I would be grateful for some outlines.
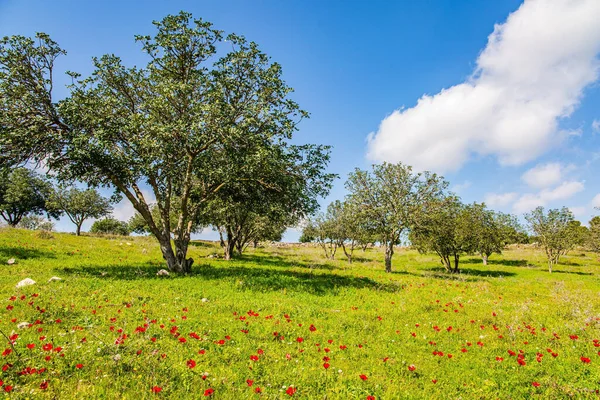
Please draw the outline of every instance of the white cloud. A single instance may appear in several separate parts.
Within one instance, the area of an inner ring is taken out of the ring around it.
[[[559,163],[548,163],[546,164],[539,164],[525,172],[522,176],[521,179],[531,187],[536,188],[546,188],[554,185],[558,183],[562,180],[564,174],[569,171],[575,169],[575,166],[571,164],[566,167]]]
[[[467,180],[460,184],[453,185],[450,189],[453,192],[459,194],[465,190],[471,187],[472,184],[473,183]]]
[[[592,123],[592,128],[593,132],[598,133],[600,133],[600,120],[595,119]]]
[[[584,190],[584,182],[570,181],[569,182],[565,182],[553,189],[546,189],[542,190],[538,193],[530,193],[522,195],[514,204],[513,207],[514,212],[519,213],[523,213],[528,212],[539,206],[545,206],[550,202],[569,199],[574,195]]]
[[[518,193],[512,192],[504,193],[500,194],[494,193],[487,193],[484,198],[485,204],[492,208],[504,207],[508,205],[514,201],[518,197]]]
[[[571,206],[573,207],[569,207],[570,211],[574,214],[575,218],[580,219],[583,217],[585,217],[587,213],[587,207],[583,206]]]
[[[600,208],[600,194],[598,194],[592,199],[591,204],[592,207],[596,207]]]
[[[135,210],[131,202],[125,197],[115,206],[112,213],[113,217],[119,220],[123,221],[127,221],[135,214]],[[153,193],[147,190],[141,189],[142,193],[147,203],[152,203],[156,201],[155,197]]]
[[[378,131],[368,136],[368,157],[375,161],[405,162],[419,169],[431,169],[438,172],[457,170],[474,155],[494,155],[502,165],[518,165],[536,158],[554,143],[569,135],[558,127],[559,119],[570,115],[578,105],[584,88],[598,79],[600,42],[600,0],[527,0],[519,9],[510,15],[504,24],[496,25],[477,61],[477,68],[469,79],[433,95],[425,95],[419,99],[416,106],[395,111],[381,122]]]

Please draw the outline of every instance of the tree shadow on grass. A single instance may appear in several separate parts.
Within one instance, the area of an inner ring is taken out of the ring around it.
[[[440,267],[434,267],[426,270],[434,273],[439,277],[462,279],[466,278],[468,280],[477,280],[475,279],[469,279],[469,277],[507,277],[516,276],[516,273],[512,272],[504,271],[493,270],[483,269],[483,270],[467,268],[459,268],[459,273],[451,273],[447,272],[444,268]]]
[[[0,260],[14,258],[18,261],[19,259],[24,260],[24,259],[39,258],[56,258],[55,254],[49,251],[32,248],[28,248],[16,246],[0,246]]]
[[[594,275],[593,273],[589,272],[572,271],[564,270],[553,270],[552,274],[553,273],[557,273],[570,274],[582,275],[589,276]]]
[[[236,258],[232,261],[227,263],[232,263],[244,265],[249,263],[282,268],[296,268],[294,267],[306,268],[310,270],[332,270],[341,269],[334,265],[313,262],[309,261],[300,261],[290,260],[282,256],[266,255],[245,254]]]
[[[513,260],[501,259],[500,260],[494,259],[488,259],[488,265],[499,265],[519,267],[525,267],[529,265],[528,261],[524,259],[517,260]],[[459,261],[463,264],[478,264],[483,265],[483,262],[481,258],[466,258]]]
[[[369,278],[335,274],[326,272],[298,271],[293,271],[276,268],[247,267],[239,265],[235,262],[218,265],[205,264],[195,265],[191,274],[185,275],[171,275],[167,277],[157,277],[156,272],[162,267],[162,263],[158,264],[139,264],[124,266],[120,265],[106,266],[87,266],[60,268],[57,272],[67,275],[112,280],[157,280],[176,281],[180,279],[197,279],[209,281],[219,280],[229,282],[239,290],[262,291],[281,291],[300,292],[318,295],[334,295],[342,288],[367,289],[385,292],[396,292],[403,289],[405,285],[398,283],[381,283]]]

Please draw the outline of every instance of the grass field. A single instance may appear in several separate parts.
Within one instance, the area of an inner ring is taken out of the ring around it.
[[[350,265],[345,260],[325,261],[318,248],[296,247],[260,248],[230,262],[206,257],[220,252],[213,244],[197,243],[189,250],[195,262],[191,276],[155,276],[163,264],[156,242],[150,238],[104,238],[54,234],[53,238],[41,239],[33,231],[2,229],[0,233],[0,330],[10,338],[2,339],[2,393],[11,398],[202,398],[206,396],[223,399],[278,398],[332,399],[461,398],[597,398],[600,385],[600,264],[597,254],[579,251],[564,257],[554,273],[548,274],[542,252],[530,249],[507,250],[503,256],[493,256],[486,267],[475,256],[463,259],[461,275],[447,276],[436,257],[400,249],[394,257],[392,274],[383,273],[383,254],[377,249],[357,252],[357,261]],[[16,290],[16,283],[29,277],[37,284]],[[14,257],[17,263],[9,267],[7,260]],[[47,282],[54,275],[64,280]],[[24,321],[31,324],[23,328],[16,326]]]

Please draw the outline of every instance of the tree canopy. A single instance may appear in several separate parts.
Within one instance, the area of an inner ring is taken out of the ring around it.
[[[81,231],[81,226],[86,219],[104,217],[111,213],[112,209],[109,199],[105,198],[96,190],[92,188],[81,190],[73,186],[69,188],[64,186],[60,186],[50,191],[47,203],[47,207],[53,210],[57,213],[64,213],[76,226],[76,235],[79,236]]]
[[[63,181],[79,180],[94,186],[111,186],[126,197],[147,223],[149,230],[158,240],[169,270],[188,273],[194,260],[186,258],[191,233],[207,202],[228,185],[243,182],[283,194],[292,185],[305,185],[301,200],[314,205],[317,197],[328,191],[332,176],[323,172],[329,157],[328,147],[314,145],[294,146],[289,143],[299,121],[309,116],[289,96],[292,91],[282,79],[282,68],[260,50],[257,44],[235,34],[226,35],[209,23],[182,12],[154,22],[156,34],[135,36],[149,60],[145,67],[126,67],[117,55],[106,55],[93,59],[94,71],[86,79],[71,71],[72,82],[67,98],[56,102],[52,93],[55,60],[67,53],[46,34],[38,33],[34,39],[16,35],[0,40],[0,156],[3,162],[43,161]],[[141,188],[141,184],[149,185],[156,200],[157,214],[152,213],[151,206]],[[273,183],[270,178],[278,175],[287,178]],[[265,163],[279,174],[262,167]]]
[[[47,180],[30,169],[24,168],[3,168],[0,172],[0,216],[10,225],[14,227],[18,225],[22,218],[28,215],[41,215],[48,212],[46,202],[51,189],[51,185]]]

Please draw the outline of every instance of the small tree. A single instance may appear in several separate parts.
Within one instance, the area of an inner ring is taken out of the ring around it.
[[[429,172],[417,173],[413,172],[411,167],[401,163],[395,164],[386,163],[379,165],[373,165],[372,171],[364,171],[357,169],[349,176],[346,186],[349,192],[347,200],[356,212],[356,218],[360,221],[361,225],[371,227],[367,230],[376,235],[385,247],[385,272],[392,272],[392,257],[394,253],[394,246],[398,245],[402,236],[419,221],[420,216],[427,213],[430,203],[442,196],[448,184],[442,178]]]
[[[530,213],[525,214],[525,218],[528,223],[530,229],[539,241],[539,245],[543,247],[548,259],[548,267],[550,274],[554,266],[558,263],[560,256],[565,254],[574,247],[578,240],[577,233],[573,224],[574,218],[572,213],[566,206],[559,209],[551,209],[546,213],[543,207],[538,207]]]
[[[17,168],[13,169],[3,169],[0,173],[0,216],[11,226],[16,227],[23,217],[29,215],[41,215],[47,211],[46,203],[51,187],[47,180],[43,178],[33,171],[26,168]]]
[[[51,191],[47,203],[48,208],[56,211],[57,213],[64,212],[76,227],[76,235],[80,237],[81,227],[85,220],[92,218],[101,218],[110,214],[113,208],[109,199],[103,197],[97,190],[90,188],[85,190],[81,190],[75,187],[68,188],[60,186]]]
[[[596,252],[600,252],[600,216],[594,216],[589,222],[589,233],[587,243],[588,247],[592,250]]]
[[[334,260],[338,248],[339,242],[333,233],[332,225],[330,220],[326,219],[325,215],[321,213],[306,221],[301,236],[301,240],[316,242],[324,251],[325,258]]]
[[[54,223],[48,220],[41,216],[37,215],[27,215],[22,218],[18,226],[25,229],[33,230],[52,231],[54,228]]]
[[[108,234],[124,236],[128,236],[130,233],[129,226],[126,222],[118,220],[112,217],[108,217],[94,222],[90,230],[90,233],[99,234]]]

